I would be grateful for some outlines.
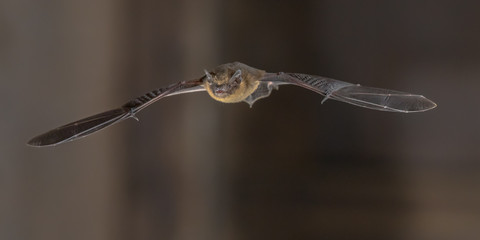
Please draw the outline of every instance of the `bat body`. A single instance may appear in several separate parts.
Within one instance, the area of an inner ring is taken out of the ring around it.
[[[136,113],[160,99],[168,96],[201,91],[206,91],[215,100],[226,103],[247,102],[251,107],[258,100],[269,96],[273,89],[278,89],[278,86],[287,84],[299,86],[308,89],[324,96],[322,103],[328,99],[332,99],[375,110],[406,113],[427,111],[436,107],[435,103],[420,95],[384,89],[367,87],[328,78],[306,74],[292,73],[269,73],[237,62],[220,65],[210,71],[205,71],[205,75],[196,80],[179,82],[147,93],[128,102],[119,108],[104,112],[57,128],[33,138],[27,144],[33,146],[51,146],[81,138],[127,118],[135,118]]]

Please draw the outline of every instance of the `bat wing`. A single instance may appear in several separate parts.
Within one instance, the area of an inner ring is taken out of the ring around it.
[[[118,108],[97,114],[65,125],[57,128],[35,137],[28,142],[28,145],[40,147],[43,146],[52,146],[78,139],[86,136],[128,118],[136,118],[135,114],[146,107],[160,99],[169,96],[186,93],[202,91],[205,91],[202,80],[195,80],[191,81],[188,81],[176,83],[164,88],[156,89],[130,101]]]
[[[325,96],[322,103],[328,99],[332,99],[344,102],[358,106],[382,111],[399,112],[407,113],[412,112],[420,112],[429,110],[436,107],[435,103],[421,95],[413,94],[397,91],[385,89],[368,87],[323,77],[304,74],[290,73],[268,73],[260,80],[262,84],[276,86],[286,84],[293,84],[313,91]]]

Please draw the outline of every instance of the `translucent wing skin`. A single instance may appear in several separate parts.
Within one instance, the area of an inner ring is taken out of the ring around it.
[[[385,89],[367,87],[328,78],[306,74],[292,73],[267,73],[262,70],[256,69],[241,63],[236,62],[218,66],[211,72],[205,71],[206,75],[197,80],[180,82],[167,87],[154,90],[128,102],[119,108],[97,114],[57,128],[33,138],[27,143],[32,146],[51,146],[81,138],[128,118],[135,118],[135,114],[151,104],[164,97],[180,94],[201,91],[205,91],[207,86],[209,95],[216,100],[228,103],[242,101],[246,102],[251,106],[258,100],[269,96],[273,89],[277,89],[279,85],[290,84],[305,88],[325,96],[322,103],[328,99],[332,99],[375,110],[406,113],[426,111],[436,107],[435,103],[421,95],[413,94]]]
[[[146,107],[164,97],[180,94],[201,91],[205,91],[202,78],[201,80],[185,81],[174,84],[167,87],[154,90],[149,92],[144,95],[134,99],[128,102],[119,108],[100,113],[65,125],[57,128],[35,137],[26,144],[32,146],[40,147],[45,146],[52,146],[71,141],[81,138],[128,118],[135,118],[135,114],[137,113]]]
[[[313,91],[325,96],[322,103],[328,99],[332,99],[344,102],[358,106],[381,111],[400,112],[405,113],[426,111],[436,107],[435,103],[421,95],[413,94],[397,91],[385,89],[368,87],[323,77],[305,74],[291,73],[267,73],[260,81],[264,84],[272,84],[276,86],[286,84],[293,84]]]

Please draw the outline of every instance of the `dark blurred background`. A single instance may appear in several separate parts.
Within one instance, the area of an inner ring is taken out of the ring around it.
[[[0,5],[0,98],[3,105],[0,116],[0,239],[126,239],[200,239],[480,239],[480,80],[480,1],[374,1],[182,0],[178,1],[130,0],[61,1],[1,0]],[[415,114],[401,114],[372,111],[333,101],[320,104],[321,96],[303,89],[287,86],[258,102],[250,109],[247,104],[225,104],[213,101],[205,92],[164,99],[139,114],[140,122],[129,120],[81,140],[51,148],[31,148],[24,144],[30,137],[71,121],[116,107],[146,92],[178,81],[194,79],[216,65],[236,60],[272,72],[301,72],[325,76],[365,85],[423,94],[438,104],[436,110]]]

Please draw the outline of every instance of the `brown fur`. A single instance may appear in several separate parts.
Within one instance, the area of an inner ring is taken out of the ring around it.
[[[237,62],[233,62],[235,63],[230,63],[221,65],[217,67],[212,71],[213,82],[219,85],[229,84],[229,80],[234,73],[239,69],[242,70],[242,80],[240,84],[236,89],[232,89],[232,92],[228,95],[224,97],[220,97],[215,95],[214,91],[207,81],[205,81],[205,88],[210,96],[214,99],[221,102],[228,103],[232,103],[241,102],[254,92],[257,88],[259,84],[259,81],[265,73],[265,71],[254,68],[244,64]]]

